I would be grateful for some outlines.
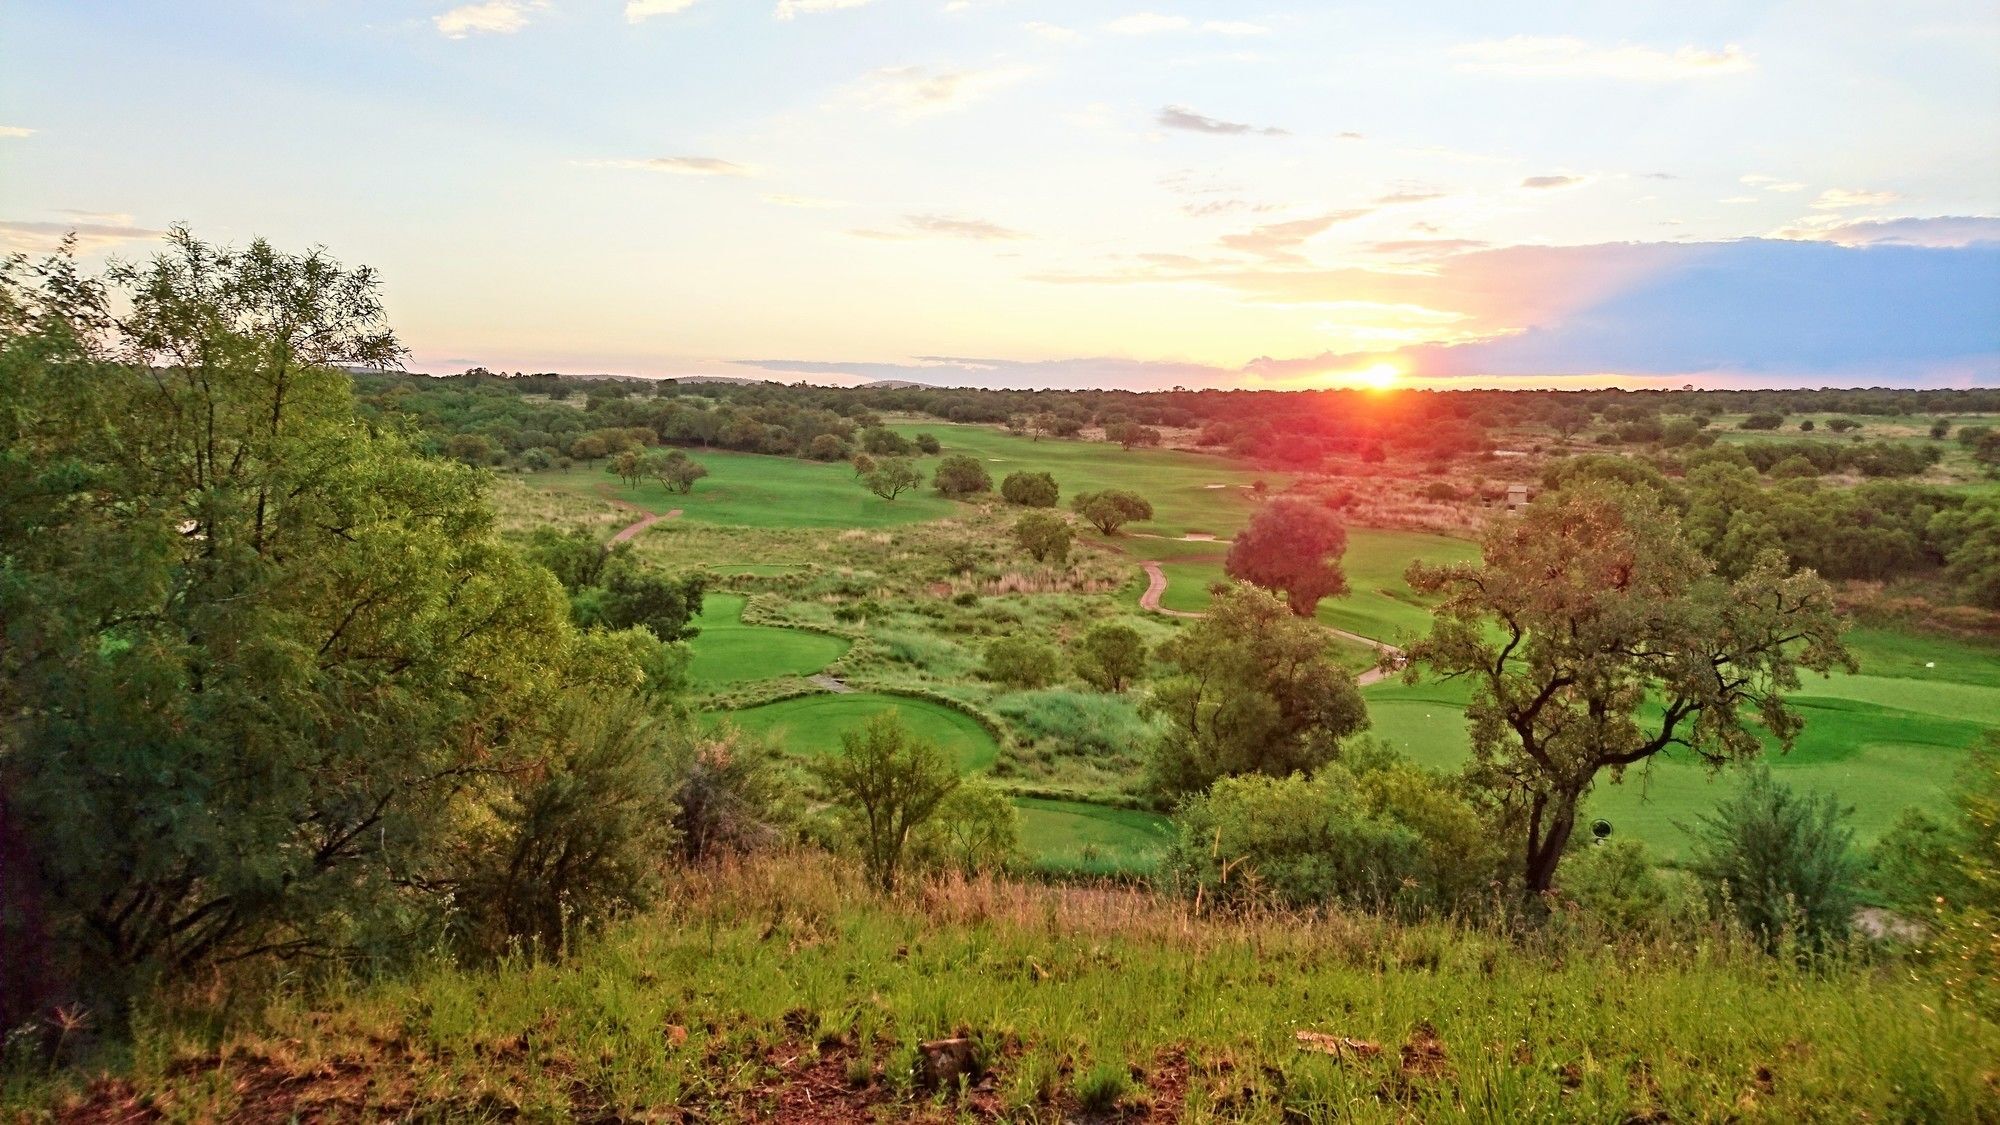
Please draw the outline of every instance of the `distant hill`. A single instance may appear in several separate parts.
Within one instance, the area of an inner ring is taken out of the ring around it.
[[[936,389],[935,385],[921,382],[897,379],[887,379],[858,384],[858,389]]]

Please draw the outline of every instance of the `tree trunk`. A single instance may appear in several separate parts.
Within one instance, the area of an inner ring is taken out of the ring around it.
[[[1550,795],[1547,804],[1538,809],[1531,825],[1525,872],[1525,893],[1530,900],[1537,900],[1552,887],[1557,867],[1573,830],[1580,793],[1559,791]]]

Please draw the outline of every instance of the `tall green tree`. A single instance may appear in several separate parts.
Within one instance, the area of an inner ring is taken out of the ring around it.
[[[1175,797],[1205,789],[1220,777],[1255,773],[1278,777],[1318,767],[1336,756],[1341,739],[1368,726],[1366,707],[1354,677],[1331,659],[1329,634],[1314,622],[1294,616],[1282,601],[1255,586],[1221,589],[1207,615],[1159,647],[1158,655],[1174,672],[1159,682],[1141,710],[1163,721],[1150,761],[1150,783],[1162,796]]]
[[[324,253],[285,254],[260,241],[238,251],[210,246],[177,228],[159,257],[89,279],[65,256],[32,270],[16,258],[0,270],[0,707],[0,795],[18,839],[0,883],[34,886],[45,913],[32,921],[80,986],[111,993],[142,971],[182,972],[214,960],[311,949],[333,951],[407,932],[424,912],[463,799],[483,781],[526,765],[514,732],[575,674],[626,691],[644,682],[637,637],[587,646],[570,626],[557,582],[498,541],[480,472],[421,455],[401,433],[357,418],[343,364],[395,364],[402,350],[385,324],[373,273],[341,266]]]
[[[1441,595],[1429,634],[1409,648],[1409,681],[1428,675],[1468,681],[1473,694],[1467,712],[1473,752],[1470,774],[1509,803],[1522,824],[1521,861],[1525,890],[1532,896],[1549,890],[1573,830],[1579,803],[1603,774],[1617,781],[1625,770],[1673,748],[1715,765],[1755,757],[1768,738],[1789,749],[1804,723],[1786,699],[1799,685],[1799,672],[1854,666],[1839,637],[1842,627],[1829,586],[1810,571],[1793,572],[1776,552],[1765,552],[1735,581],[1722,580],[1682,534],[1679,517],[1650,490],[1588,479],[1537,499],[1523,516],[1495,522],[1485,535],[1479,564],[1412,565],[1406,577],[1419,592]]]

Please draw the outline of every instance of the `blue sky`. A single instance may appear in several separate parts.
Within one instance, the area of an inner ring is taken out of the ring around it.
[[[889,376],[992,385],[1334,385],[1386,371],[1434,384],[1976,385],[2000,382],[2000,16],[1989,3],[1382,5],[937,0],[514,0],[123,4],[16,0],[0,10],[0,246],[34,253],[73,226],[92,255],[138,256],[173,221],[225,242],[259,235],[377,266],[415,367],[736,374],[842,380]]]

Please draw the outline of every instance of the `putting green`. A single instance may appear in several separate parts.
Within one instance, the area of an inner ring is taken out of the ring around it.
[[[998,746],[990,733],[973,717],[931,701],[905,696],[855,692],[815,694],[714,716],[711,721],[728,720],[746,732],[773,737],[788,752],[810,757],[840,752],[842,733],[857,729],[882,711],[896,709],[906,727],[918,737],[934,742],[950,755],[962,773],[989,769],[997,756]]]
[[[690,643],[693,654],[690,673],[696,684],[715,685],[817,673],[845,653],[850,644],[845,639],[802,630],[747,624],[740,619],[748,599],[736,594],[712,593],[705,596],[703,612],[693,620],[701,631]]]

